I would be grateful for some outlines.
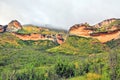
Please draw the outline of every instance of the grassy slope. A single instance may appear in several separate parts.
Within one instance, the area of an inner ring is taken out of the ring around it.
[[[99,42],[99,41],[95,39],[82,37],[74,36],[69,36],[65,42],[64,44],[63,42],[63,44],[59,46],[48,50],[50,52],[58,53],[73,54],[83,54],[81,55],[85,54],[89,54],[100,53],[104,52],[103,47],[105,46]]]
[[[92,76],[97,75],[94,73],[100,73],[100,66],[102,65],[102,75],[100,74],[100,77],[101,75],[103,79],[101,80],[107,79],[108,75],[109,67],[108,68],[109,64],[108,65],[109,57],[108,59],[109,54],[104,50],[106,46],[102,44],[98,41],[94,39],[81,37],[73,36],[69,36],[65,43],[59,46],[54,43],[51,41],[45,40],[47,41],[24,41],[20,40],[14,36],[13,36],[9,33],[2,33],[4,34],[0,34],[0,73],[1,75],[0,80],[2,76],[8,77],[8,78],[12,75],[15,70],[17,75],[18,73],[19,75],[19,76],[23,74],[29,75],[30,76],[32,74],[30,70],[34,69],[36,72],[36,74],[40,74],[42,76],[40,77],[47,75],[49,70],[53,72],[55,75],[54,65],[56,65],[59,59],[63,61],[67,59],[68,63],[73,63],[74,66],[78,66],[80,68],[75,70],[80,71],[79,69],[81,69],[82,66],[85,67],[84,65],[89,65],[89,73],[87,73],[80,75],[75,75],[79,77],[70,78],[72,79],[70,80],[77,80],[81,79],[85,80],[89,77],[85,77],[91,73],[93,73],[94,74],[89,76]],[[69,54],[77,54],[75,55],[67,55]],[[95,71],[98,70],[98,72]],[[95,68],[96,67],[98,68]],[[24,77],[25,79],[25,76]]]
[[[47,70],[47,65],[48,67],[52,66],[52,64],[57,60],[50,56],[52,56],[52,55],[45,52],[45,50],[50,48],[53,47],[57,46],[58,45],[53,42],[48,40],[42,41],[43,40],[35,41],[23,41],[19,39],[14,36],[11,35],[11,33],[2,33],[4,34],[0,34],[0,62],[0,80],[1,80],[2,77],[5,76],[4,80],[7,80],[7,78],[11,78],[10,77],[16,69],[17,71],[17,73],[26,71],[27,70],[31,69],[31,67],[37,68],[41,68],[40,69],[45,67]]]
[[[24,25],[22,29],[23,30],[19,30],[18,33],[23,34],[37,33],[44,34],[58,34],[59,33],[64,34],[68,31],[62,30],[53,29],[45,28],[41,27],[41,29],[39,29],[39,26],[29,25]]]

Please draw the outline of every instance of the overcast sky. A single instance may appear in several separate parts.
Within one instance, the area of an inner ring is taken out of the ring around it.
[[[37,25],[42,24],[49,24],[57,26],[59,28],[69,29],[69,27],[70,27],[74,24],[82,23],[87,22],[91,24],[94,24],[99,22],[105,19],[110,18],[120,18],[120,0],[0,0],[0,24],[4,25],[9,23],[11,20],[15,20],[15,19],[19,21],[20,23],[25,24],[33,24]]]

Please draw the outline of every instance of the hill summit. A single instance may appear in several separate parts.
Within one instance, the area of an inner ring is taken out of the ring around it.
[[[22,29],[22,25],[20,24],[21,23],[16,20],[12,20],[9,24],[4,26],[2,25],[0,25],[0,32],[7,32],[5,31],[10,32],[16,32],[21,29]]]

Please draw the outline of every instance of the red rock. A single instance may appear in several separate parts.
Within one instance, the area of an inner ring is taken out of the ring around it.
[[[7,31],[10,32],[16,32],[21,29],[22,29],[22,25],[20,24],[21,23],[16,20],[14,20],[12,21],[8,24]]]

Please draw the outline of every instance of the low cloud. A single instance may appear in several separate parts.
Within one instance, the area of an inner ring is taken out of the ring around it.
[[[6,24],[12,20],[15,19],[19,20],[22,24],[38,24],[36,25],[43,24],[49,24],[54,25],[61,28],[67,29],[74,24],[85,22],[87,22],[91,24],[95,24],[97,22],[101,21],[101,20],[114,17],[119,18],[120,16],[119,5],[120,1],[118,0],[82,0],[11,0],[0,0],[0,24]]]

